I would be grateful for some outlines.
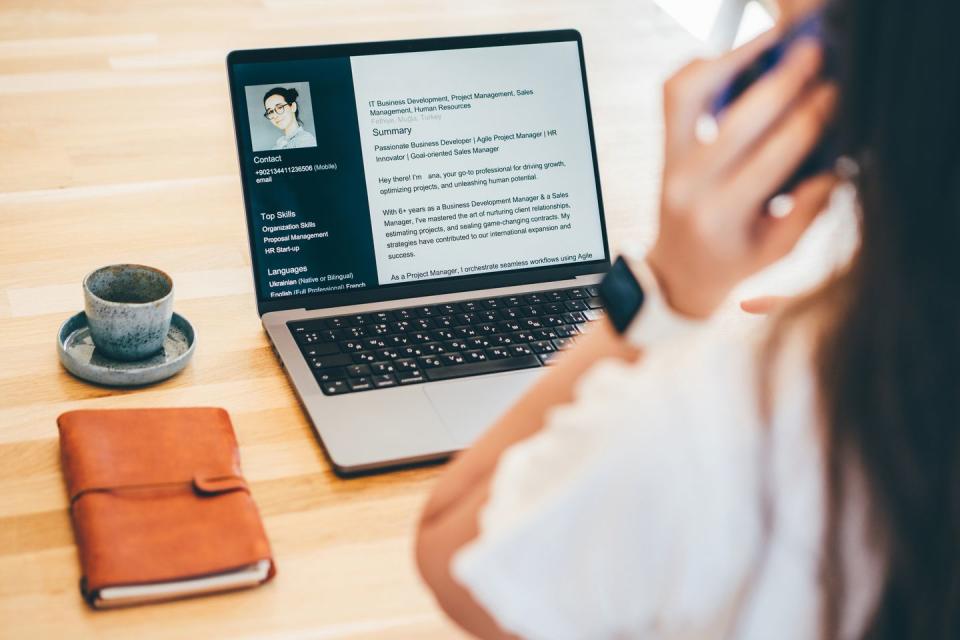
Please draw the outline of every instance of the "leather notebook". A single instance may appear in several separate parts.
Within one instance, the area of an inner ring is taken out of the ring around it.
[[[62,465],[70,500],[70,511],[82,567],[81,592],[91,606],[102,608],[172,599],[205,593],[255,586],[273,578],[275,569],[266,535],[257,509],[241,472],[237,443],[227,411],[217,408],[187,408],[179,409],[81,410],[64,413],[58,418]]]

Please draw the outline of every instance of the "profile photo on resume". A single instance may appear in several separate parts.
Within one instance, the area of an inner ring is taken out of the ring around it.
[[[248,115],[250,123],[252,148],[253,152],[316,147],[317,143],[309,88],[309,83],[299,82],[274,85],[258,85],[245,87]]]

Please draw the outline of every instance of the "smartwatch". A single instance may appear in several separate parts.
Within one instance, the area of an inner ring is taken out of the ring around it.
[[[660,290],[655,276],[644,261],[633,261],[634,268],[620,255],[600,284],[599,293],[609,318],[616,331],[634,346],[644,346],[688,334],[705,325],[705,322],[684,317],[670,309]]]

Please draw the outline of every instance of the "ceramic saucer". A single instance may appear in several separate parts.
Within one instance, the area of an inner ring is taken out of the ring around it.
[[[196,344],[196,334],[191,324],[181,315],[173,313],[170,328],[161,351],[146,359],[128,362],[111,359],[97,351],[91,337],[85,312],[81,312],[68,319],[61,327],[58,334],[58,352],[60,361],[67,370],[78,377],[97,384],[122,387],[147,385],[169,378],[183,369],[191,360]]]

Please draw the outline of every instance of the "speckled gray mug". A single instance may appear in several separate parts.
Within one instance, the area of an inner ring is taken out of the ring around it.
[[[87,275],[83,282],[86,315],[91,335],[97,350],[116,360],[133,361],[149,357],[161,350],[170,327],[173,307],[173,282],[169,275],[157,269],[142,265],[123,264],[103,267]]]

